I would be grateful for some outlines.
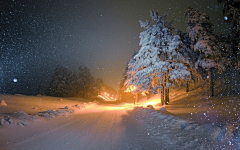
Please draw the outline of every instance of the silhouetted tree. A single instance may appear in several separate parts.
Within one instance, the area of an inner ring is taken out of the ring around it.
[[[50,83],[47,91],[48,95],[57,96],[65,97],[70,95],[68,95],[68,94],[70,87],[70,77],[72,73],[69,69],[63,66],[59,66],[59,64],[56,68],[52,77],[53,78]]]
[[[94,86],[96,91],[96,95],[102,94],[100,93],[103,92],[104,90],[104,83],[102,79],[101,78],[97,78],[95,81],[95,85]]]
[[[85,66],[79,66],[78,69],[79,73],[78,71],[78,82],[77,82],[79,86],[79,91],[80,91],[79,95],[85,98],[91,97],[90,96],[92,92],[93,94],[94,90],[94,77],[91,75],[90,70],[90,69]]]

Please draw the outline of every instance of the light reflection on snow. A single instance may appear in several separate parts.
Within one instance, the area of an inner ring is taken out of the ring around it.
[[[78,113],[90,113],[99,112],[110,111],[117,110],[126,111],[134,109],[134,105],[132,104],[124,104],[118,105],[120,104],[116,105],[113,104],[109,105],[105,105],[93,104],[95,105],[91,105],[84,108],[87,108],[83,110],[76,110],[73,112]]]
[[[112,97],[109,97],[109,94],[106,94],[102,95],[98,95],[98,97],[99,97],[106,101],[116,101],[116,99]]]
[[[150,105],[151,105],[155,108],[162,107],[161,105],[160,107],[161,101],[161,100],[158,95],[155,96],[149,99],[142,99],[137,103],[135,105],[132,103],[113,104],[103,105],[94,104],[94,105],[87,106],[84,108],[88,108],[89,109],[85,109],[84,112],[94,112],[103,111],[120,110],[131,110],[135,108],[133,107],[146,107]],[[106,93],[102,93],[104,94],[98,95],[98,97],[103,99],[105,101],[116,101],[116,99],[112,97],[111,97]]]
[[[159,95],[155,95],[157,96],[153,96],[153,97],[149,99],[141,100],[137,105],[141,106],[146,107],[149,105],[151,105],[155,108],[160,106],[161,104],[161,100]]]

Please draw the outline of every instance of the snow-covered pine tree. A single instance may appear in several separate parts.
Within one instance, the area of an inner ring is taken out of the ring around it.
[[[126,90],[127,88],[124,84],[128,77],[128,73],[127,75],[128,69],[128,64],[129,64],[127,61],[126,65],[123,75],[123,80],[119,82],[121,82],[120,87],[120,89],[122,92]],[[132,59],[138,52],[134,50],[133,54],[130,60],[131,62],[132,60]]]
[[[124,84],[128,77],[128,73],[127,75],[128,70],[128,66],[129,62],[127,62],[126,65],[123,75],[123,79],[119,82],[119,89],[118,94],[121,96],[118,96],[122,98],[126,98],[126,94],[127,95],[127,97],[128,99],[130,94],[127,94],[124,92],[127,90],[127,86]],[[138,52],[134,50],[133,54],[131,58],[133,58],[137,53]]]
[[[141,47],[139,51],[130,61],[128,68],[128,79],[125,83],[129,85],[135,85],[137,88],[135,92],[140,92],[152,90],[155,91],[160,88],[161,89],[162,101],[167,97],[168,89],[174,81],[185,79],[189,77],[190,73],[186,66],[182,63],[183,61],[187,62],[189,60],[184,58],[181,53],[177,52],[177,49],[181,43],[179,35],[173,35],[170,30],[171,27],[169,25],[166,21],[167,13],[162,16],[158,15],[158,13],[150,10],[150,15],[152,19],[152,24],[148,21],[144,22],[140,20],[140,26],[146,30],[140,33],[140,45]],[[165,98],[163,97],[163,93],[165,93]],[[165,105],[168,101],[166,98]]]
[[[213,69],[216,68],[219,70],[223,70],[224,69],[224,65],[221,57],[221,53],[219,52],[219,48],[215,42],[216,42],[216,38],[214,36],[212,31],[213,31],[211,22],[209,20],[209,15],[205,13],[201,14],[196,11],[190,6],[189,6],[184,15],[188,17],[188,18],[187,22],[189,26],[187,28],[187,32],[192,41],[191,43],[191,47],[194,51],[198,53],[198,57],[196,62],[195,63],[195,68],[201,67],[208,71],[209,82],[210,86],[210,91],[209,95],[212,96],[214,95],[213,83],[212,74]]]
[[[202,76],[196,72],[200,71],[198,70],[200,69],[202,70],[202,68],[195,69],[194,65],[197,60],[198,56],[197,52],[190,48],[191,46],[191,40],[187,33],[184,33],[181,31],[179,29],[177,34],[179,35],[182,42],[177,50],[185,59],[180,59],[180,60],[180,62],[184,63],[185,67],[186,65],[189,71],[190,70],[191,75],[190,76],[190,80],[187,80],[186,83],[186,92],[189,92],[189,83],[190,81],[194,81],[194,82],[199,79],[202,79]],[[181,60],[185,60],[183,61],[181,61]],[[187,60],[189,61],[186,61]]]

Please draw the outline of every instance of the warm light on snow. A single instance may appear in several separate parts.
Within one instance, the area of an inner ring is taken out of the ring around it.
[[[120,105],[116,106],[101,106],[103,107],[99,106],[95,109],[104,109],[105,111],[108,110],[127,110],[135,108],[134,107],[134,105]]]
[[[161,100],[159,96],[157,95],[153,97],[144,101],[139,102],[138,105],[145,107],[149,106],[147,105],[153,105],[151,106],[155,107],[159,104],[161,104]]]
[[[145,107],[149,106],[147,105],[152,105],[153,106],[157,104],[159,102],[153,101],[148,101],[150,102],[146,102],[146,103],[142,105]]]
[[[93,104],[89,106],[84,107],[88,109],[84,109],[84,111],[80,110],[75,110],[75,113],[87,113],[100,112],[109,111],[116,110],[120,110],[125,111],[134,109],[135,105],[134,104],[124,103],[125,104],[121,104],[115,105],[116,104],[102,105],[97,105],[97,104],[95,105]]]
[[[113,110],[126,109],[131,108],[131,109],[135,106],[143,107],[147,107],[149,105],[153,105],[151,106],[156,107],[158,103],[159,105],[161,102],[161,98],[160,100],[159,96],[155,96],[150,99],[143,100],[139,102],[134,105],[134,104],[125,103],[124,105],[118,105],[117,107],[113,106],[108,106],[103,108],[106,110]],[[97,96],[101,98],[105,101],[116,101],[116,99],[112,97],[109,97],[107,93],[103,93],[105,94],[99,95]],[[133,86],[129,88],[129,92],[130,91],[131,91],[130,89],[133,89],[131,90],[135,89],[135,86]]]
[[[98,97],[99,97],[106,101],[116,101],[116,99],[112,97],[109,97],[109,94],[105,93],[103,94],[105,95],[98,95]]]

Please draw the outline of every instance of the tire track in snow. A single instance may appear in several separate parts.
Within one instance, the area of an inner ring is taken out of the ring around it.
[[[90,150],[94,149],[101,150],[111,149],[115,150],[132,150],[155,149],[161,149],[161,145],[156,144],[149,134],[148,135],[149,131],[144,130],[143,124],[136,119],[135,115],[136,111],[129,111],[127,114],[125,110],[113,110],[109,111],[94,111],[94,113],[90,111],[88,113],[72,114],[69,119],[62,117],[56,118],[40,124],[44,126],[37,125],[41,127],[37,132],[32,132],[31,136],[19,141],[8,148],[14,150],[46,150],[53,149],[64,150],[68,149],[77,150],[84,150],[88,149]],[[25,130],[31,126],[21,128]],[[55,125],[51,125],[52,122]],[[39,131],[44,131],[43,133]]]
[[[39,139],[46,137],[46,139],[50,138],[48,135],[56,133],[60,130],[63,129],[65,129],[65,132],[71,130],[75,131],[72,129],[68,127],[72,125],[72,124],[76,124],[81,123],[84,125],[84,124],[88,124],[88,122],[92,120],[97,114],[94,113],[85,118],[85,120],[79,117],[79,118],[74,115],[71,116],[69,120],[62,122],[65,124],[58,125],[51,128],[45,129],[47,128],[43,128],[41,132],[39,133],[35,133],[31,136],[26,137],[18,141],[15,141],[13,145],[10,147],[8,148],[15,149],[19,149],[17,150],[24,149],[28,149],[25,147],[33,146],[34,149],[38,149],[38,147],[36,147],[36,145],[40,145],[35,141],[39,141]],[[53,142],[62,138],[63,138],[69,134],[70,133],[67,133],[62,136],[55,138],[53,138],[48,141],[45,140],[45,143],[39,147],[39,149],[45,149],[42,147],[48,143],[50,144]],[[61,118],[54,118],[53,120],[50,121],[55,121],[54,119],[59,119]],[[31,143],[34,142],[35,142],[35,144]],[[65,118],[64,118],[65,120],[67,119]],[[83,120],[85,121],[83,122],[82,122]],[[41,139],[40,142],[42,142]],[[50,122],[45,122],[48,123]]]
[[[8,148],[21,150],[22,149],[36,149],[34,150],[43,149],[60,149],[58,150],[65,149],[119,149],[121,145],[123,138],[124,128],[121,124],[121,117],[124,111],[110,111],[94,113],[82,114],[71,115],[68,123],[64,122],[64,124],[59,126],[55,126],[55,127],[43,132],[44,133],[37,134],[19,141],[10,147]]]

